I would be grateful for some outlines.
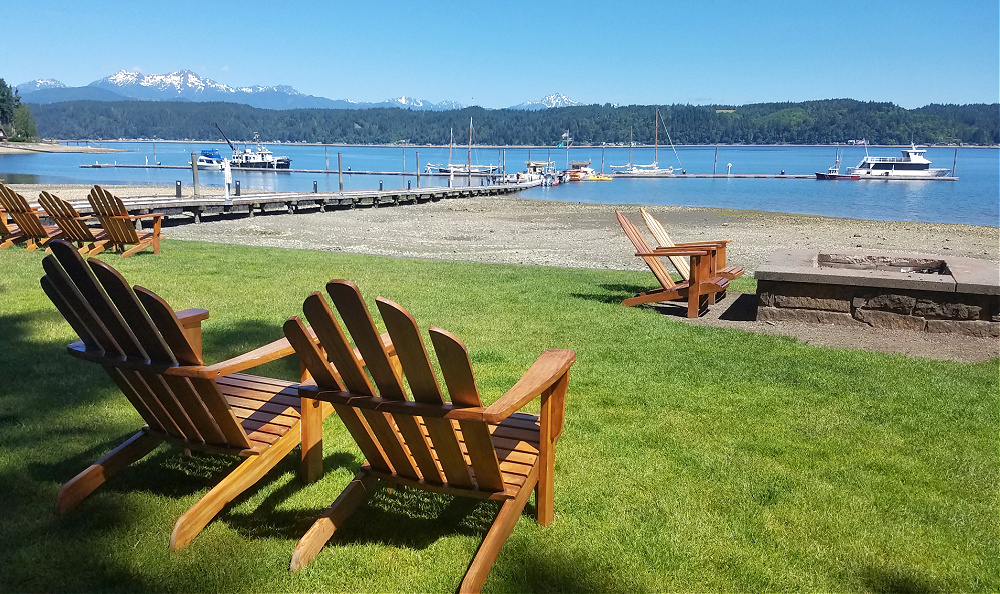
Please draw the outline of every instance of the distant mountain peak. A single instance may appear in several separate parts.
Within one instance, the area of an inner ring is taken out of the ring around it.
[[[555,93],[546,96],[537,101],[528,101],[511,107],[511,109],[536,110],[552,108],[566,107],[579,105],[579,102],[575,101],[560,93]]]
[[[66,88],[66,85],[59,81],[54,79],[37,79],[32,81],[26,82],[14,86],[18,89],[19,93],[27,93],[45,89]]]

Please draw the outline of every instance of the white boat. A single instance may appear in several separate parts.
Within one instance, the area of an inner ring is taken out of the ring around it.
[[[233,155],[230,163],[233,168],[276,169],[290,169],[290,158],[285,156],[274,156],[272,152],[262,145],[258,133],[254,133],[254,141],[257,150],[249,149],[244,142],[243,149],[237,149],[217,124],[216,125],[233,151]]]
[[[919,149],[912,143],[910,149],[902,149],[902,157],[877,157],[868,155],[866,145],[866,155],[858,166],[847,168],[847,175],[858,175],[860,179],[900,179],[913,180],[949,177],[951,170],[943,168],[930,168],[931,162],[925,157],[926,149]]]
[[[206,149],[201,151],[200,155],[196,159],[197,168],[200,170],[221,171],[223,168],[223,159],[217,149]]]
[[[629,163],[621,166],[611,166],[612,171],[615,176],[624,177],[665,176],[673,175],[674,167],[662,168],[658,167],[658,139],[659,117],[657,108],[654,123],[655,128],[654,139],[654,159],[652,163],[645,165],[633,164],[631,158],[631,153],[632,141],[630,128],[629,159]]]
[[[466,174],[485,175],[498,173],[501,169],[499,165],[472,165],[471,160],[472,141],[473,129],[472,119],[470,116],[469,134],[468,155],[466,164],[455,164],[451,162],[452,156],[452,150],[454,145],[453,130],[451,132],[451,137],[449,145],[449,161],[447,165],[427,163],[425,167],[425,173],[458,174]]]

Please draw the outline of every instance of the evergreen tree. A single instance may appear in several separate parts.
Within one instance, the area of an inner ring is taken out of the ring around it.
[[[0,78],[0,128],[3,132],[3,136],[12,141],[28,141],[37,138],[38,134],[32,113],[28,106],[21,103],[19,95],[7,85],[4,79]]]

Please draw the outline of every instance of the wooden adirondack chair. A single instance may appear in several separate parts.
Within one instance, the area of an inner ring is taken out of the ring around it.
[[[27,240],[17,225],[8,221],[8,216],[5,210],[0,210],[0,249],[9,247],[19,242]]]
[[[39,194],[39,202],[48,216],[53,219],[64,234],[64,239],[75,242],[81,254],[90,255],[96,255],[105,249],[105,245],[110,241],[103,229],[88,226],[86,221],[94,218],[81,216],[71,204],[55,195],[44,191]]]
[[[304,398],[330,402],[368,460],[358,474],[328,510],[312,526],[296,546],[291,563],[292,571],[306,566],[379,481],[435,492],[502,502],[502,506],[461,583],[460,592],[478,592],[530,496],[535,489],[539,523],[546,526],[553,520],[554,448],[562,429],[566,393],[574,352],[566,350],[547,350],[517,383],[490,407],[482,406],[465,346],[449,332],[433,327],[429,330],[451,402],[445,400],[414,319],[400,306],[381,297],[376,301],[398,357],[392,357],[381,347],[373,320],[355,284],[337,279],[327,284],[328,293],[368,366],[374,385],[351,356],[351,345],[321,293],[314,293],[304,302],[304,312],[321,344],[313,343],[301,319],[294,317],[284,324],[285,334],[317,384],[299,388]],[[541,402],[541,416],[516,412],[539,395]],[[404,375],[412,392],[410,401],[404,392]]]
[[[0,182],[0,204],[10,214],[27,243],[27,251],[33,251],[46,245],[50,240],[62,237],[64,233],[56,226],[43,225],[39,217],[39,208],[31,207],[25,198]]]
[[[708,245],[702,245],[695,247],[685,247],[663,248],[654,251],[649,246],[637,228],[621,213],[616,210],[616,215],[621,226],[636,250],[636,256],[641,257],[661,284],[661,288],[642,293],[622,301],[626,307],[640,304],[685,299],[687,300],[687,317],[692,318],[704,314],[715,301],[716,294],[725,290],[729,283],[729,279],[714,275],[711,267],[715,247]],[[675,283],[659,258],[669,256],[690,257],[691,279],[685,282]]]
[[[89,193],[88,199],[102,226],[111,242],[122,252],[122,257],[127,257],[152,245],[154,254],[159,254],[161,236],[160,229],[163,213],[154,213],[142,215],[130,215],[120,199],[96,184]],[[144,218],[154,218],[153,232],[137,232],[133,222]],[[126,250],[125,246],[135,246]]]
[[[188,450],[233,454],[245,460],[176,521],[169,541],[172,549],[185,547],[225,505],[255,483],[302,441],[302,471],[307,481],[315,480],[322,472],[321,424],[331,407],[301,399],[294,383],[240,373],[248,369],[293,353],[285,338],[224,362],[205,367],[201,351],[201,322],[209,316],[203,308],[176,312],[154,292],[137,286],[133,289],[115,269],[96,259],[85,260],[70,243],[59,240],[52,242],[52,253],[43,259],[42,289],[82,339],[67,346],[71,355],[100,364],[148,424],[115,449],[64,485],[57,496],[57,512],[66,513],[113,475],[143,457],[164,441]]]
[[[715,261],[713,263],[713,269],[716,275],[732,280],[743,275],[745,271],[743,267],[726,265],[726,249],[731,240],[717,240],[694,242],[674,243],[660,222],[640,206],[640,212],[648,229],[660,248],[685,247],[695,248],[699,246],[717,246]],[[690,279],[690,271],[688,263],[682,257],[670,255],[669,258],[681,276],[686,281]]]

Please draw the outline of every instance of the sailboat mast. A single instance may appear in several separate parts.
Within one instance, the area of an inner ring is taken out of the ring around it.
[[[630,168],[632,164],[632,157],[633,135],[633,130],[631,126],[630,127],[630,134],[629,153],[629,157],[628,164]]]
[[[452,159],[452,151],[454,142],[453,129],[452,127],[450,131],[449,155],[448,162],[449,168],[451,167]]]
[[[654,159],[653,163],[655,167],[658,162],[658,107],[655,112],[654,125],[655,129],[654,140]]]
[[[472,124],[472,117],[470,117],[469,135],[469,139],[467,161],[467,171],[471,173],[471,150],[473,129]]]

